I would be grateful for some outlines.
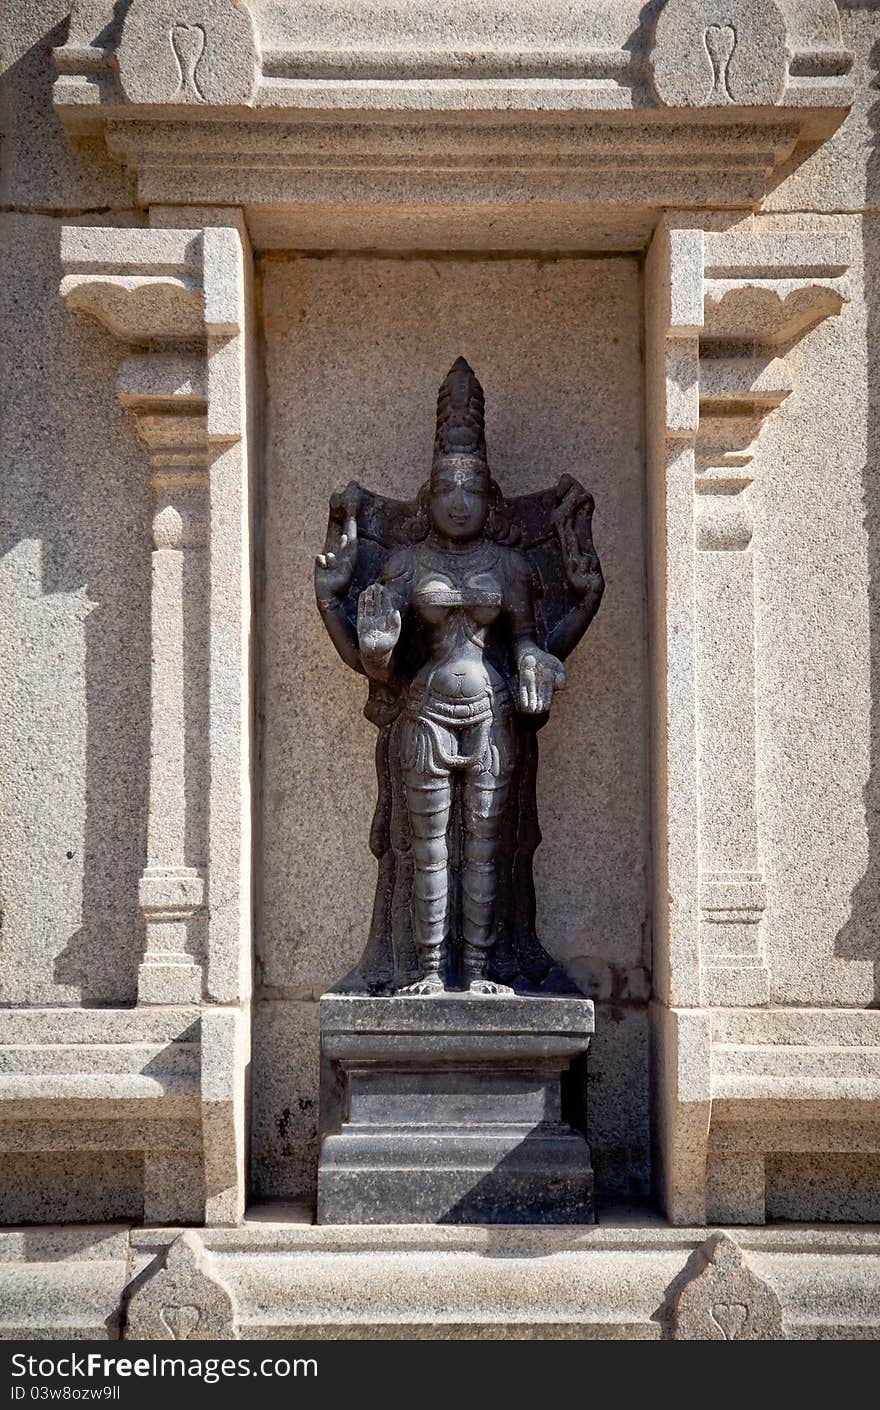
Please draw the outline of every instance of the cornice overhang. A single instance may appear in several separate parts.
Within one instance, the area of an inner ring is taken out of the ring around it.
[[[82,0],[74,6],[67,42],[56,51],[55,109],[71,135],[103,134],[112,150],[137,176],[140,201],[273,205],[324,200],[509,203],[521,200],[614,205],[757,207],[773,174],[803,143],[819,143],[839,124],[852,102],[851,55],[843,48],[834,0],[669,0],[644,6],[629,0],[584,0],[578,7],[550,0],[540,10],[515,0],[489,25],[479,8],[451,0],[440,16],[423,0],[387,9],[356,0],[330,8],[308,0],[294,8],[254,0],[134,0],[126,7],[103,0]]]

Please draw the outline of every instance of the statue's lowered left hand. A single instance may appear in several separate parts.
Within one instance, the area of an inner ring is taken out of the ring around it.
[[[566,684],[566,671],[560,660],[549,653],[531,645],[521,651],[518,661],[517,708],[524,714],[541,714],[547,712],[550,708],[554,691],[563,689]]]

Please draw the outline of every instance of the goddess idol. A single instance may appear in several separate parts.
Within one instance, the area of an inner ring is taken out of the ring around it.
[[[474,993],[553,992],[572,988],[536,938],[532,859],[540,838],[536,811],[537,730],[546,722],[555,692],[566,687],[565,661],[597,611],[605,585],[591,535],[593,498],[567,474],[551,490],[506,501],[490,471],[485,440],[483,390],[469,364],[459,356],[440,387],[431,475],[413,502],[394,501],[351,484],[331,501],[326,545],[315,564],[316,597],[325,626],[342,660],[370,680],[366,716],[380,728],[376,754],[379,792],[370,840],[380,871],[368,943],[359,965],[338,988],[430,996],[455,987]]]

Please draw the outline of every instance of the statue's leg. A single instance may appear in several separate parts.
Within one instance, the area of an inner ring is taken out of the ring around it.
[[[509,775],[498,763],[498,751],[494,749],[489,768],[465,779],[463,797],[462,895],[462,936],[464,943],[463,969],[466,986],[475,992],[492,993],[512,992],[509,987],[486,979],[489,954],[495,939],[495,906],[497,887],[497,861],[501,832],[501,822],[509,791]]]
[[[400,992],[431,993],[445,988],[440,973],[443,946],[445,938],[448,901],[448,845],[447,836],[451,809],[452,789],[449,773],[438,775],[407,770],[404,776],[405,791],[410,822],[413,863],[413,930],[422,978]]]

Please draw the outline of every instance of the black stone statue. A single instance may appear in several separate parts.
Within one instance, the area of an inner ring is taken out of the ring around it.
[[[564,660],[580,640],[598,608],[605,585],[591,536],[593,499],[578,481],[565,474],[554,488],[506,501],[486,461],[483,389],[466,360],[458,358],[440,388],[432,472],[413,502],[388,499],[352,483],[331,501],[325,551],[315,560],[316,595],[325,626],[342,660],[370,679],[366,716],[379,728],[376,756],[379,790],[370,843],[380,870],[368,944],[357,967],[338,988],[351,991],[429,995],[457,987],[480,993],[572,991],[572,986],[544,950],[536,936],[533,856],[540,839],[536,804],[537,732],[546,721],[554,693],[565,686]]]

